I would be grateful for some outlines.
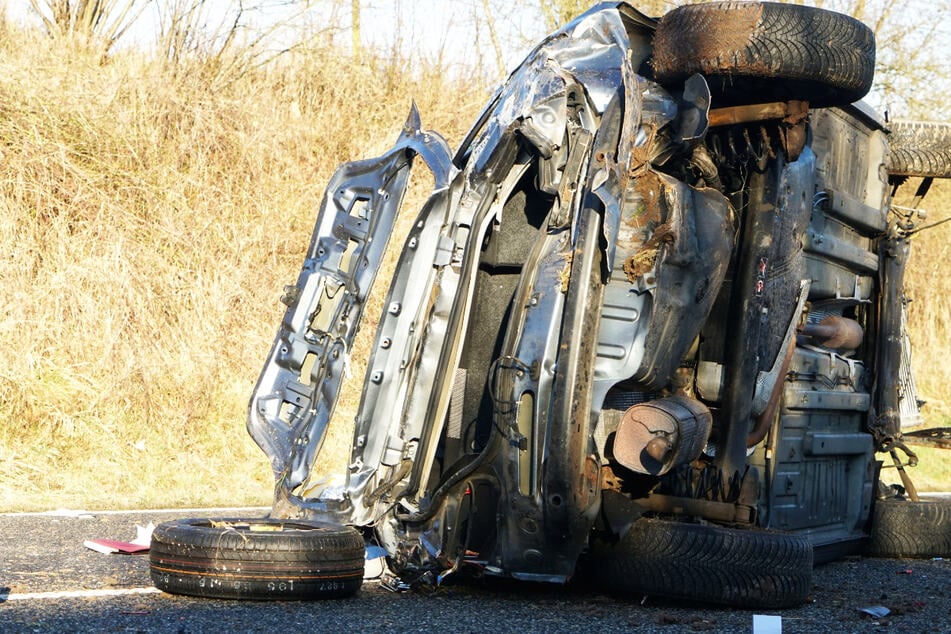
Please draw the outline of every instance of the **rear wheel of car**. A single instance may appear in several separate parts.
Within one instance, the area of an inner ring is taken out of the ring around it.
[[[616,544],[597,541],[592,548],[592,571],[609,590],[721,604],[741,608],[780,608],[800,605],[806,598],[811,588],[813,553],[809,540],[796,535],[751,529],[735,529],[642,517]]]
[[[927,122],[895,121],[890,124],[891,132],[889,139],[890,149],[888,164],[888,170],[891,175],[900,176],[951,178],[951,124]]]
[[[258,519],[184,519],[160,524],[153,532],[150,551],[150,575],[155,587],[170,593],[215,598],[281,600],[345,597],[356,593],[362,585],[365,556],[364,540],[356,529],[326,523],[262,518]]]
[[[905,499],[886,499],[876,501],[872,517],[870,540],[866,550],[866,554],[877,557],[910,558],[943,557],[951,557],[951,500],[945,499],[922,500],[915,502]]]
[[[653,68],[660,84],[678,84],[695,72],[704,75],[708,81],[717,106],[793,100],[808,100],[813,107],[840,105],[860,100],[868,91],[873,78],[875,57],[874,33],[861,22],[843,14],[804,6],[762,2],[717,2],[679,7],[664,15],[655,32]]]

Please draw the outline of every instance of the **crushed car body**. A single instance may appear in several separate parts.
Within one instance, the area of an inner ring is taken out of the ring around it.
[[[623,2],[599,4],[541,42],[494,95],[454,156],[440,134],[423,129],[414,106],[393,148],[380,157],[341,165],[328,185],[299,280],[285,289],[286,312],[250,402],[247,429],[269,458],[277,482],[271,520],[354,528],[385,550],[389,568],[408,585],[467,573],[563,584],[587,567],[616,589],[755,607],[793,606],[806,598],[814,561],[865,545],[879,489],[877,452],[903,449],[901,418],[919,411],[907,363],[902,278],[908,251],[909,220],[888,213],[896,181],[888,172],[888,127],[858,101],[870,85],[875,47],[867,28],[847,16],[790,5],[719,3],[680,8],[658,22]],[[788,22],[819,19],[851,53],[837,70],[822,60],[786,58],[769,68],[737,54],[731,68],[716,67],[722,51],[690,50],[703,17],[711,31],[739,24],[758,39],[774,37],[765,25],[775,18]],[[365,373],[344,485],[331,488],[314,475],[373,284],[389,285]],[[377,277],[412,171],[422,161],[433,174],[434,188],[410,229],[391,280]],[[675,552],[687,539],[696,539],[704,556]],[[738,538],[752,545],[742,554],[724,545]],[[730,588],[709,581],[726,570]],[[655,542],[661,534],[674,542],[669,552]]]
[[[356,313],[345,300],[320,301],[341,292],[357,306],[368,286],[356,287],[336,262],[351,245],[338,237],[353,220],[352,208],[328,207],[332,199],[359,200],[364,183],[347,177],[348,165],[338,172],[321,212],[326,228],[319,227],[297,288],[301,298],[291,306],[252,407],[248,427],[269,453],[281,481],[279,496],[290,512],[329,514],[346,523],[375,526],[390,556],[415,567],[449,569],[458,564],[449,554],[465,545],[444,543],[443,525],[457,523],[464,510],[450,489],[475,487],[464,504],[494,504],[500,495],[515,509],[497,542],[502,560],[485,556],[486,566],[516,577],[563,581],[572,573],[597,509],[599,466],[589,445],[595,419],[594,395],[568,395],[570,373],[554,371],[558,365],[585,363],[563,339],[583,335],[589,276],[601,274],[613,254],[600,255],[601,243],[610,244],[620,261],[639,249],[648,226],[622,229],[619,219],[644,201],[621,197],[631,169],[650,169],[651,138],[676,114],[676,101],[657,86],[647,97],[648,122],[638,121],[645,105],[635,68],[650,56],[649,30],[633,45],[619,11],[598,9],[541,43],[496,95],[443,177],[449,153],[444,144],[422,157],[437,176],[437,188],[409,235],[378,329],[356,425],[354,448],[343,499],[302,499],[295,491],[304,485],[324,432],[341,372],[323,342],[333,342],[343,354],[352,343],[353,329],[330,316],[327,330],[313,327],[314,315],[334,314],[333,301],[343,301],[348,320]],[[727,200],[716,192],[700,193],[671,181],[671,231],[682,230],[700,211],[685,203],[694,197],[723,220],[705,222],[719,251],[721,279],[732,240]],[[603,394],[628,369],[659,374],[644,353],[647,319],[625,324],[631,332],[627,345],[606,355],[598,387]],[[405,182],[389,177],[390,156],[412,146],[399,142],[393,152],[375,162],[377,199],[400,200]],[[384,244],[390,227],[369,215],[386,213],[379,200],[366,200],[369,244]],[[637,312],[659,282],[642,275],[635,306],[619,309]],[[307,391],[299,419],[281,420],[279,411]],[[537,209],[504,209],[513,196],[525,197],[528,183]],[[310,386],[300,384],[300,370],[308,354],[316,355]],[[588,259],[576,289],[568,289],[575,257]],[[376,268],[357,246],[349,260],[359,271]],[[436,483],[433,470],[442,438],[441,480]],[[611,216],[602,227],[583,217],[605,212]],[[434,132],[406,131],[407,136],[438,139]],[[548,444],[574,446],[573,452],[547,451]],[[491,468],[495,478],[472,477],[482,468]],[[567,309],[575,323],[561,327]],[[601,157],[596,171],[589,168],[593,156]],[[664,355],[663,363],[676,364],[673,355]],[[701,260],[699,252],[681,256]],[[586,419],[580,432],[573,422]],[[616,158],[619,146],[629,155]],[[588,476],[581,487],[576,474]]]

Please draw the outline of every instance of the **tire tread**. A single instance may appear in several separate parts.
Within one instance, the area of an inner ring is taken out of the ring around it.
[[[763,2],[716,2],[681,6],[664,15],[655,33],[653,67],[659,83],[676,83],[695,73],[705,74],[713,90],[730,101],[748,102],[769,100],[805,99],[817,107],[847,104],[862,98],[870,89],[874,73],[875,53],[874,35],[866,25],[846,15],[805,6]]]
[[[951,178],[951,124],[932,122],[910,121],[896,121],[891,123],[890,152],[888,163],[889,174],[900,176]]]
[[[150,553],[150,575],[155,586],[170,593],[217,598],[260,599],[300,599],[345,597],[356,593],[362,584],[365,550],[363,538],[357,529],[312,522],[259,519],[224,519],[211,521],[206,519],[184,519],[160,524],[153,532]],[[227,524],[264,524],[270,531],[237,530]]]
[[[804,601],[811,587],[813,552],[808,540],[795,535],[750,529],[734,529],[645,518],[635,522],[631,529],[617,544],[595,543],[592,556],[597,576],[611,589],[629,593],[655,594],[677,599],[687,599],[747,608],[778,608],[799,605]]]
[[[877,500],[872,517],[871,536],[865,553],[874,557],[895,558],[912,558],[951,557],[951,500],[942,499],[913,502],[909,500],[893,499]]]

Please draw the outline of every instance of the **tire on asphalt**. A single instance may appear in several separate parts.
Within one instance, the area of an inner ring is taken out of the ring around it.
[[[813,551],[808,539],[797,535],[753,529],[735,529],[641,517],[617,543],[595,542],[592,549],[591,565],[593,573],[608,590],[720,604],[741,608],[782,608],[800,605],[808,596],[812,581]]]
[[[149,556],[151,580],[157,588],[170,593],[213,598],[271,600],[334,598],[352,595],[361,587],[364,572],[365,548],[363,537],[355,528],[310,521],[267,519],[203,519],[179,519],[161,524],[154,529]]]
[[[888,170],[891,175],[899,176],[951,178],[951,124],[930,122],[896,121],[889,124],[891,131],[889,138],[890,152],[888,162]]]
[[[915,502],[905,499],[890,498],[876,501],[872,516],[869,542],[866,549],[866,554],[876,557],[895,558],[912,558],[951,557],[951,500],[945,499],[922,500]]]
[[[678,88],[686,77],[698,73],[706,77],[714,97],[714,105],[735,105],[793,100],[809,100],[811,107],[842,105],[859,100],[869,91],[874,74],[875,45],[873,32],[861,22],[843,14],[804,6],[763,2],[716,2],[678,7],[663,16],[655,32],[653,65],[657,82]]]

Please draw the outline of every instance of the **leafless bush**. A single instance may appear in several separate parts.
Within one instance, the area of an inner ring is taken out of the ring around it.
[[[94,49],[105,56],[154,0],[30,0],[31,8],[41,19],[48,35],[54,39],[73,41]]]

